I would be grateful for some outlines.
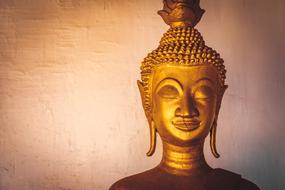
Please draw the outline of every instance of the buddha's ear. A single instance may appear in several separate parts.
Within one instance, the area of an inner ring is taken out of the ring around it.
[[[147,156],[149,156],[149,157],[153,155],[155,151],[156,145],[156,128],[154,123],[151,118],[149,111],[146,109],[145,104],[145,94],[146,96],[144,89],[143,83],[141,81],[137,80],[137,84],[140,92],[142,103],[145,113],[146,116],[149,124],[150,130],[150,147],[148,153],[147,151]]]
[[[216,120],[217,120],[221,105],[224,94],[228,87],[228,85],[224,85],[220,91],[217,102],[218,106],[217,104],[216,116]]]
[[[217,108],[216,113],[216,115],[211,128],[210,135],[210,145],[212,153],[215,156],[213,157],[219,158],[220,156],[218,152],[217,153],[216,143],[216,139],[217,123],[218,117],[222,101],[223,96],[225,92],[228,87],[228,85],[224,85],[219,95]]]
[[[137,80],[137,84],[140,92],[142,103],[144,106],[145,97],[144,88],[143,87],[143,83],[141,81]]]
[[[221,96],[222,98],[225,92],[228,88],[228,85],[224,85],[224,86],[221,93]]]
[[[137,84],[140,92],[142,104],[145,112],[145,114],[148,120],[149,120],[149,114],[147,113],[147,109],[145,107],[145,102],[144,104],[145,100],[145,93],[143,83],[141,81],[137,80]]]

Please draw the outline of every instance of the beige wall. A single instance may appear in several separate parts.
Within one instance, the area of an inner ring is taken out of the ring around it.
[[[139,66],[144,56],[158,45],[160,38],[167,27],[156,13],[162,6],[161,0],[0,0],[0,190],[105,190],[115,181],[125,176],[143,171],[156,165],[160,161],[161,145],[153,158],[145,158],[149,140],[147,124],[141,106],[136,81],[139,77]],[[208,45],[218,50],[225,60],[228,71],[228,83],[230,87],[226,93],[219,121],[218,148],[222,156],[218,161],[212,156],[206,143],[206,158],[212,166],[225,168],[234,171],[255,182],[265,190],[285,190],[285,84],[285,0],[202,0],[201,4],[207,11],[198,27]]]

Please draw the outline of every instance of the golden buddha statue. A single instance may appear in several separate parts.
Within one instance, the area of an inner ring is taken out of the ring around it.
[[[164,0],[164,9],[158,12],[170,27],[161,40],[159,47],[147,56],[144,60],[141,67],[141,77],[142,81],[138,81],[138,85],[141,95],[143,105],[150,129],[150,149],[147,155],[149,156],[153,155],[156,145],[156,134],[158,133],[162,140],[163,146],[163,157],[161,163],[156,167],[148,171],[132,176],[123,179],[113,184],[110,190],[258,190],[259,188],[254,184],[244,179],[240,175],[221,169],[213,169],[206,162],[204,157],[203,148],[205,139],[210,133],[210,144],[213,155],[218,158],[215,142],[218,116],[223,95],[228,86],[225,84],[226,72],[223,60],[217,52],[206,45],[200,33],[194,27],[200,20],[204,12],[199,5],[199,0]]]

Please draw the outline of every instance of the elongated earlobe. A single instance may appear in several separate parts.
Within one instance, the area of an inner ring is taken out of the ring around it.
[[[147,156],[149,156],[149,157],[153,155],[155,151],[156,147],[156,130],[155,125],[153,121],[151,121],[150,124],[150,147],[148,153],[147,151]]]
[[[212,125],[212,127],[210,133],[210,143],[211,151],[215,158],[219,158],[220,156],[220,155],[217,150],[216,145],[216,139],[217,123],[218,117],[220,109],[223,96],[225,92],[228,87],[228,85],[224,85],[222,89],[220,94],[219,95],[217,104],[216,117]]]
[[[144,88],[142,82],[138,81],[137,82],[140,91],[142,102],[142,104],[144,108],[145,114],[147,118],[149,124],[150,132],[150,147],[148,153],[147,151],[147,156],[149,156],[149,157],[153,155],[155,151],[156,145],[156,130],[154,122],[153,122],[148,109],[146,109],[144,101],[145,101],[145,97]]]
[[[217,153],[216,142],[216,137],[217,123],[216,118],[212,126],[210,133],[210,145],[212,153],[215,156],[213,157],[219,158],[220,156],[218,152]]]

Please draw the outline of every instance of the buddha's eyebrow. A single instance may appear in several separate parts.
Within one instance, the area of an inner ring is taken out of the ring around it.
[[[175,86],[177,86],[182,89],[183,89],[183,88],[180,82],[177,80],[173,78],[168,77],[164,79],[157,84],[155,88],[155,91],[161,87],[161,85],[166,85],[164,83],[168,81],[174,82],[175,84]]]
[[[206,78],[202,78],[196,81],[195,81],[194,85],[196,85],[201,82],[208,82],[214,85],[215,84],[210,78],[204,77]]]
[[[157,86],[159,86],[165,82],[170,81],[177,83],[180,87],[181,86],[180,82],[177,80],[173,78],[169,77],[165,78],[159,82]]]

